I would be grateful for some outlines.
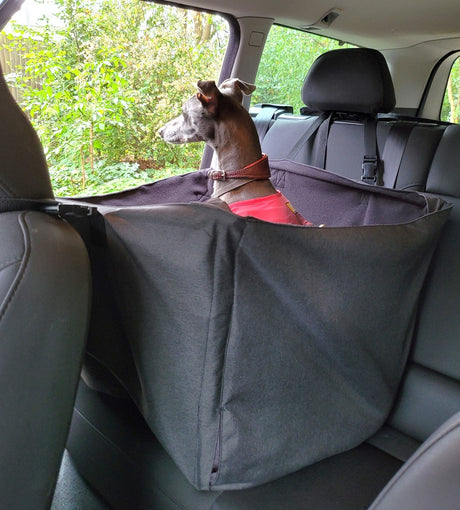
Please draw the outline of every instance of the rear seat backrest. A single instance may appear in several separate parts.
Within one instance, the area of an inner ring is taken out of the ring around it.
[[[365,151],[365,123],[368,118],[391,110],[395,103],[394,91],[389,71],[383,56],[376,50],[357,48],[355,49],[336,50],[321,55],[313,65],[306,78],[302,90],[302,99],[309,109],[321,112],[340,112],[333,117],[329,130],[324,168],[342,176],[357,180],[361,179],[363,158]],[[384,185],[401,189],[424,190],[427,174],[437,145],[445,127],[434,123],[406,122],[407,127],[401,136],[393,127],[400,129],[401,122],[391,118],[378,119],[376,131],[378,153],[383,160],[382,164]],[[316,117],[284,114],[279,116],[262,140],[262,150],[272,159],[289,159],[308,164],[315,164],[315,155],[324,142],[317,133],[307,140],[296,154],[292,154],[292,147],[305,133]],[[402,143],[399,158],[393,151]]]
[[[302,88],[302,101],[310,110],[328,114],[340,113],[329,118],[333,121],[328,133],[322,133],[325,122],[295,155],[291,153],[292,142],[301,139],[306,127],[311,124],[310,119],[297,116],[282,115],[273,125],[264,138],[261,148],[273,159],[289,159],[322,167],[344,176],[352,178],[360,178],[364,156],[377,156],[375,120],[377,113],[388,112],[395,106],[394,90],[387,64],[381,53],[375,50],[362,48],[335,50],[321,55],[310,68]],[[322,161],[313,156],[327,143],[326,157]],[[382,147],[389,128],[383,127],[379,142]],[[337,156],[340,163],[337,167],[330,162]],[[287,123],[289,134],[285,131]]]
[[[460,157],[460,126],[413,120],[405,132],[406,138],[399,139],[391,134],[393,129],[403,122],[393,118],[383,118],[378,121],[377,132],[378,147],[387,173],[396,172],[395,188],[425,191],[439,195],[455,204],[435,255],[421,302],[413,352],[395,409],[389,423],[398,430],[420,441],[425,440],[431,433],[460,408],[460,343],[458,337],[460,326],[460,267],[458,253],[460,242],[460,174],[456,165]],[[359,179],[364,145],[363,121],[351,118],[334,120],[331,125],[328,138],[325,169],[353,179]],[[334,75],[334,82],[341,91],[345,89],[345,98],[351,87],[356,86],[355,73],[369,74],[366,66],[348,67],[340,65],[340,81],[333,72],[310,74],[303,89],[303,99],[306,104],[319,110],[334,110],[340,105],[327,99],[331,95],[330,77]],[[263,141],[263,149],[273,160],[286,158],[286,148],[311,124],[311,118],[284,114],[276,120]],[[318,141],[314,136],[302,147],[295,160],[310,164]],[[288,177],[277,172],[273,176],[276,185],[284,190],[287,196],[295,195]],[[397,143],[403,144],[397,168],[389,169],[390,162],[385,158]],[[339,106],[352,113],[353,106],[344,102]],[[322,60],[327,67],[329,57],[325,55]],[[340,54],[335,54],[330,62],[332,65]],[[300,211],[302,205],[294,202]],[[376,86],[378,76],[371,86]],[[313,101],[308,97],[311,90]]]
[[[444,230],[432,263],[420,305],[415,345],[399,399],[390,422],[392,426],[413,437],[422,441],[455,412],[460,409],[460,343],[459,339],[460,323],[460,260],[459,256],[460,236],[460,174],[457,163],[460,158],[460,125],[451,125],[445,130],[435,154],[427,180],[426,191],[441,196],[454,204],[450,218]]]

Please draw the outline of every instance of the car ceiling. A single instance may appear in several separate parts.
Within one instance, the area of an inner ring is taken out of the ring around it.
[[[223,12],[237,17],[258,17],[271,18],[276,23],[292,27],[314,31],[323,35],[359,45],[382,49],[403,48],[429,41],[443,41],[443,46],[455,49],[459,48],[460,28],[460,0],[340,0],[335,3],[322,0],[291,0],[283,2],[275,0],[184,0],[182,4]],[[335,14],[328,17],[331,12]]]

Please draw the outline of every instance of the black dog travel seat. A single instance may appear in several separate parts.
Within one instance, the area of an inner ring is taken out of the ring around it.
[[[283,171],[305,201],[295,205],[305,217],[324,228],[306,228],[274,224],[239,217],[203,203],[107,207],[105,215],[107,242],[100,265],[107,269],[114,309],[94,314],[88,349],[91,361],[83,375],[91,388],[116,394],[115,381],[122,382],[118,394],[127,393],[136,404],[150,428],[191,485],[200,490],[234,490],[259,485],[360,445],[380,428],[390,413],[407,358],[418,299],[434,247],[450,207],[442,200],[422,195],[366,186],[296,162],[271,162],[274,173]],[[175,180],[156,183],[160,202],[165,200],[170,186],[170,202],[176,194]],[[77,463],[81,455],[71,433],[69,448]],[[102,342],[107,316],[118,322]],[[196,189],[197,174],[181,177]],[[83,422],[76,420],[74,432],[85,435]],[[102,302],[95,288],[95,302]]]
[[[447,213],[446,205],[418,195],[393,192],[349,182],[304,165],[276,161],[271,152],[272,179],[307,219],[327,227],[307,229],[234,218],[204,203],[211,194],[205,171],[175,177],[125,192],[89,199],[105,212],[107,247],[101,250],[93,319],[87,356],[67,448],[82,474],[117,508],[246,509],[367,508],[385,484],[422,441],[455,411],[458,394],[449,378],[459,374],[455,364],[456,324],[451,316],[442,326],[451,357],[435,352],[436,336],[425,318],[443,302],[435,283],[449,275],[444,261],[455,270],[456,215],[449,221],[423,294],[422,307],[415,328],[417,342],[414,349],[409,348],[423,273],[436,236],[431,227]],[[394,186],[424,190],[435,150],[436,173],[445,176],[453,161],[439,163],[437,145],[446,127],[433,124],[402,131],[409,135],[400,160]],[[347,119],[330,122],[325,166],[336,173],[359,179],[364,151],[364,122]],[[255,332],[246,319],[248,301],[257,288],[264,302],[256,306],[258,320]],[[377,121],[377,141],[381,155],[395,121]],[[452,176],[445,187],[433,185],[429,176],[429,191],[443,193],[448,201],[457,193]],[[340,400],[321,398],[321,390],[336,385],[341,376],[344,382]],[[353,306],[340,296],[351,286],[361,290],[350,301],[361,299],[362,306]],[[404,375],[402,394],[395,395],[409,350],[411,355],[408,373]],[[356,414],[365,421],[352,430],[351,405],[362,406]],[[373,322],[387,306],[387,319],[381,332]],[[431,398],[423,388],[439,388],[448,399]],[[228,281],[227,269],[236,276],[219,294],[215,290],[217,283]],[[350,266],[355,268],[350,286],[339,282]],[[384,278],[387,254],[395,258],[389,278]],[[300,258],[287,251],[286,242],[304,250]],[[301,447],[292,454],[290,440],[280,446],[289,433]],[[291,265],[297,269],[288,282],[282,272]],[[165,253],[155,250],[160,241],[174,247]],[[327,278],[316,291],[305,283],[318,283],[324,273]],[[397,402],[385,426],[381,427],[396,397]],[[344,340],[344,326],[357,328]],[[264,338],[256,342],[244,342],[243,337]],[[286,117],[281,114],[266,135]],[[327,340],[323,342],[312,333],[320,331]],[[262,368],[262,376],[254,376],[253,367]],[[397,261],[399,247],[407,258]],[[312,156],[300,150],[298,160]],[[336,374],[322,385],[324,374]],[[275,463],[276,447],[284,450]],[[322,453],[307,446],[316,442]],[[424,249],[415,250],[416,237]],[[364,250],[358,249],[363,240],[369,243]],[[110,462],[111,479],[104,472]],[[459,297],[451,296],[454,310]],[[388,241],[397,232],[398,243]],[[295,397],[289,402],[283,390]],[[277,399],[288,407],[278,409]],[[443,285],[452,290],[451,279]],[[193,292],[197,298],[189,309]],[[372,274],[371,285],[363,283]],[[252,481],[241,481],[249,473]],[[362,373],[355,369],[367,365]],[[303,418],[305,426],[296,428]]]

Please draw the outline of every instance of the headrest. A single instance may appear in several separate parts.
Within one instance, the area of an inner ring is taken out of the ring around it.
[[[0,68],[0,197],[44,199],[54,198],[45,157],[38,137],[30,122],[11,95]]]
[[[385,59],[381,53],[376,50],[360,48],[334,50],[326,53],[317,58],[311,67],[306,77],[302,90],[302,101],[313,110],[375,114],[389,112],[395,107],[395,96],[391,76]]]

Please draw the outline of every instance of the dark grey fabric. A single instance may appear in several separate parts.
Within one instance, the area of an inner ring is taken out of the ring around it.
[[[236,510],[324,509],[349,509],[366,508],[400,466],[401,462],[393,457],[365,444],[352,450],[327,459],[270,483],[251,489],[221,493],[217,491],[198,491],[192,487],[152,434],[130,400],[116,399],[89,389],[85,384],[81,384],[78,393],[72,425],[67,446],[79,472],[95,487],[100,491],[114,509],[144,510],[149,509],[174,510],[202,510],[230,508]],[[107,477],[107,465],[110,465],[110,477]]]
[[[176,202],[203,201],[209,199],[212,193],[212,183],[207,177],[208,168],[204,170],[172,177],[148,184],[140,186],[130,190],[104,195],[80,198],[78,200],[86,203],[99,204],[110,206],[139,205],[138,206]]]
[[[395,107],[395,96],[392,80],[385,59],[381,53],[376,50],[363,48],[350,48],[330,51],[321,55],[311,66],[303,84],[302,93],[302,100],[311,110],[349,112],[371,114],[388,112]]]
[[[460,499],[460,413],[457,413],[437,430],[413,455],[388,484],[371,507],[370,510],[431,510],[435,508],[454,510],[458,508]]]
[[[196,489],[236,489],[258,485],[361,443],[380,427],[388,415],[405,363],[418,297],[436,240],[450,209],[441,201],[429,201],[422,195],[368,187],[307,166],[288,162],[271,163],[274,170],[284,171],[284,180],[304,199],[301,207],[291,198],[305,217],[328,228],[305,228],[241,218],[203,203],[123,208],[106,214],[108,243],[107,259],[125,333],[129,340],[140,384],[135,389],[125,384],[160,441]],[[123,381],[126,374],[116,374]]]

